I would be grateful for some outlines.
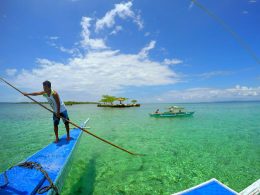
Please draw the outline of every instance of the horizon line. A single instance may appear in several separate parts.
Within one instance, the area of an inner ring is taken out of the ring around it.
[[[151,102],[139,103],[142,104],[174,104],[172,103],[177,104],[183,104],[181,103],[185,104],[200,103],[230,103],[235,102],[233,103],[238,102],[238,103],[241,102],[260,102],[260,100],[221,100],[219,101],[202,101],[186,102]],[[20,104],[25,103],[30,103],[33,101],[14,102],[5,102],[7,101],[1,102],[0,100],[0,103],[6,103],[15,104],[22,103]],[[70,101],[73,102],[87,102],[95,104],[93,103],[98,103],[100,102],[90,101]],[[47,102],[43,101],[45,102],[40,102],[43,103],[49,103],[46,101]],[[67,102],[69,101],[65,101],[63,102]]]

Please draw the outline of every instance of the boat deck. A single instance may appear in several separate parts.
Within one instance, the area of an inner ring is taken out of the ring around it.
[[[48,174],[52,181],[57,186],[59,191],[60,191],[63,183],[64,177],[69,168],[69,164],[70,158],[73,152],[82,133],[81,129],[76,129],[71,130],[70,133],[71,140],[68,142],[66,139],[66,135],[63,135],[58,143],[52,143],[30,157],[25,160],[34,162],[39,163]],[[6,171],[8,180],[9,181],[8,185],[0,189],[0,194],[37,194],[38,189],[44,186],[48,186],[49,183],[41,172],[35,169],[31,169],[23,167],[16,166]],[[5,185],[5,180],[4,173],[0,173],[0,186]],[[53,190],[49,190],[48,194],[52,194]]]
[[[236,192],[230,188],[226,186],[214,178],[210,180],[201,184],[191,188],[184,191],[173,194],[174,195],[235,195],[238,193]]]

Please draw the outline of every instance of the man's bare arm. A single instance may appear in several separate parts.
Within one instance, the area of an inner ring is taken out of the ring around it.
[[[35,96],[42,95],[46,92],[42,91],[41,92],[37,92],[27,93],[22,93],[26,96],[30,96],[28,95]]]
[[[60,102],[58,93],[55,91],[53,95],[54,98],[56,102],[57,108],[57,115],[59,118],[60,112]]]

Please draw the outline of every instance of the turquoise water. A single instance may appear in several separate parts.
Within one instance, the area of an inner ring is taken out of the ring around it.
[[[159,108],[162,110],[171,104],[145,104],[138,108],[113,109],[109,108],[99,108],[94,105],[74,105],[68,107],[71,120],[79,124],[89,117],[91,118],[89,125],[91,127],[90,131],[133,152],[144,154],[146,156],[132,156],[100,141],[86,134],[83,135],[73,161],[73,166],[65,183],[62,194],[165,194],[170,194],[191,187],[214,177],[238,192],[260,178],[260,102],[239,102],[234,103],[216,103],[180,104],[190,110],[195,111],[194,116],[185,118],[152,118],[147,114]],[[52,115],[37,105],[25,104],[0,104],[0,152],[0,172],[26,158],[54,140],[54,136],[52,128]],[[65,134],[65,128],[60,124],[60,133]]]

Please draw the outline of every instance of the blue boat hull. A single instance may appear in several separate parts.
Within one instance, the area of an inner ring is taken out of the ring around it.
[[[176,113],[167,112],[163,113],[151,113],[150,116],[155,117],[182,117],[191,116],[195,113],[193,112],[188,112]]]
[[[237,192],[226,186],[214,178],[213,179],[186,190],[184,190],[184,191],[172,194],[173,195],[236,195],[237,193]]]
[[[81,130],[76,128],[70,131],[71,140],[67,143],[66,135],[62,136],[58,143],[52,143],[30,157],[25,160],[27,162],[35,162],[40,164],[45,171],[46,171],[56,187],[57,187],[59,192],[61,191],[64,180],[70,168],[70,162],[72,154],[76,147],[80,137],[82,134]],[[50,184],[41,172],[35,169],[29,169],[24,167],[14,166],[14,167],[6,171],[6,174],[9,182],[7,186],[0,188],[0,194],[37,194],[38,189],[44,186],[49,186]],[[0,173],[0,186],[5,185],[5,180],[4,173]],[[50,194],[55,193],[53,189],[43,194]]]

